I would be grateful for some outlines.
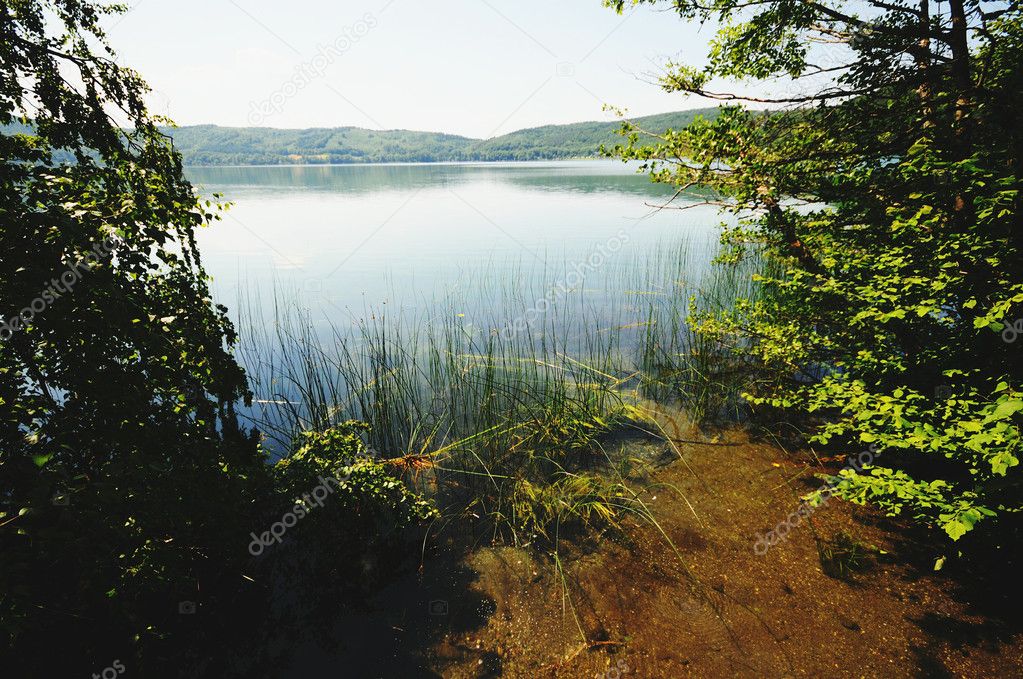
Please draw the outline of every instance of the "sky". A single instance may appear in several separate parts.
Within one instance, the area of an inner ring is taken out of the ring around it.
[[[706,101],[665,93],[651,82],[665,61],[672,58],[700,64],[712,29],[682,22],[674,13],[645,5],[619,16],[596,0],[365,0],[129,0],[130,12],[104,21],[119,62],[135,69],[153,86],[150,108],[182,125],[206,124],[292,128],[355,126],[377,129],[427,130],[485,138],[532,126],[614,118],[601,108],[608,103],[637,116],[709,105]]]

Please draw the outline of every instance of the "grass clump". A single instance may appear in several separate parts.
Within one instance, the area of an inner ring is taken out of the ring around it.
[[[289,441],[302,431],[325,432],[354,419],[368,424],[361,432],[368,444],[414,492],[429,496],[448,513],[482,519],[491,537],[519,544],[576,527],[613,528],[626,512],[641,512],[624,477],[613,473],[617,462],[602,446],[603,439],[637,420],[638,405],[653,398],[679,400],[696,418],[718,415],[741,389],[720,376],[732,349],[713,345],[690,330],[687,319],[695,306],[715,308],[753,290],[747,278],[729,269],[707,269],[714,275],[699,285],[689,284],[689,249],[659,248],[585,283],[580,290],[565,292],[541,314],[528,313],[550,288],[539,272],[496,283],[484,275],[464,292],[438,301],[388,305],[407,311],[368,310],[345,331],[334,317],[325,332],[306,311],[276,299],[267,321],[255,300],[242,305],[243,360],[261,406],[247,414],[272,443]],[[526,316],[531,323],[513,322]]]
[[[824,573],[830,577],[845,580],[851,579],[854,574],[866,570],[872,563],[877,549],[857,539],[846,531],[839,531],[831,539],[823,539],[815,535],[819,559]]]

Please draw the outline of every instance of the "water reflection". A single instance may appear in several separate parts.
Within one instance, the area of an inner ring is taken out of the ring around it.
[[[637,167],[611,161],[542,161],[509,163],[445,163],[411,164],[260,166],[254,167],[191,167],[187,172],[194,182],[210,191],[229,190],[236,194],[252,191],[262,194],[275,191],[338,192],[349,194],[374,193],[382,190],[411,191],[426,188],[455,187],[475,182],[486,182],[533,190],[587,193],[606,192],[664,199],[672,194],[671,190],[661,185],[654,184],[644,175],[636,174]]]
[[[192,167],[187,173],[202,191],[220,193],[235,204],[220,224],[199,234],[200,244],[218,300],[235,309],[241,298],[272,300],[275,291],[286,290],[325,321],[341,322],[383,305],[413,307],[481,277],[475,274],[484,271],[489,279],[512,282],[525,275],[523,290],[538,279],[555,280],[601,245],[625,233],[628,241],[614,259],[636,258],[638,267],[650,249],[683,237],[698,252],[716,242],[716,219],[708,209],[651,211],[647,204],[664,202],[672,191],[635,172],[636,168],[609,161],[559,161],[553,162],[241,167]],[[601,287],[602,270],[587,277],[587,287]]]

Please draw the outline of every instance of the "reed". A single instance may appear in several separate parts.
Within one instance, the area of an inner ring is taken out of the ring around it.
[[[635,501],[624,479],[598,471],[614,461],[600,448],[600,438],[643,414],[638,403],[679,400],[696,420],[737,405],[738,382],[722,378],[729,353],[693,331],[687,321],[693,308],[726,309],[737,298],[758,294],[750,279],[754,264],[736,268],[706,266],[713,253],[695,252],[685,243],[612,260],[570,290],[550,267],[516,267],[500,275],[479,271],[469,285],[438,299],[419,300],[396,311],[367,309],[347,328],[334,321],[325,333],[288,291],[275,290],[268,306],[255,294],[240,301],[240,359],[248,371],[257,402],[246,414],[268,439],[268,447],[284,453],[299,430],[322,430],[352,418],[371,424],[369,446],[416,485],[465,514],[488,518],[496,530],[518,543],[576,524],[610,524]]]

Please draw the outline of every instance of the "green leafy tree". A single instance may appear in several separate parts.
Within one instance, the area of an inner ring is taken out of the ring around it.
[[[236,336],[223,308],[213,303],[195,243],[195,232],[217,218],[218,205],[200,200],[182,173],[181,160],[144,106],[146,87],[137,74],[115,63],[98,22],[114,9],[83,0],[5,0],[0,3],[0,257],[0,549],[0,644],[14,656],[3,662],[5,675],[58,676],[106,667],[117,657],[136,674],[157,675],[167,635],[194,624],[193,602],[200,617],[225,582],[240,582],[252,499],[267,477],[267,465],[255,442],[237,427],[234,403],[249,397],[244,374],[230,352]],[[134,658],[152,648],[150,674]]]
[[[1023,322],[1023,232],[1020,99],[1023,31],[1017,2],[870,0],[854,3],[835,0],[675,0],[667,3],[684,19],[714,23],[716,31],[702,64],[668,63],[660,82],[666,90],[725,102],[718,117],[654,137],[626,123],[627,142],[613,151],[622,158],[643,160],[654,180],[686,187],[707,184],[718,191],[712,202],[737,215],[737,226],[725,232],[729,263],[755,252],[771,262],[761,280],[766,294],[759,300],[739,300],[733,313],[700,316],[700,328],[755,360],[768,377],[747,395],[753,405],[780,408],[809,429],[809,438],[855,455],[869,444],[878,451],[867,465],[842,471],[835,494],[853,502],[870,503],[944,531],[954,541],[979,526],[1009,528],[1020,509],[1021,343],[1015,340]],[[756,94],[736,83],[761,82]],[[622,12],[626,0],[605,2]]]

